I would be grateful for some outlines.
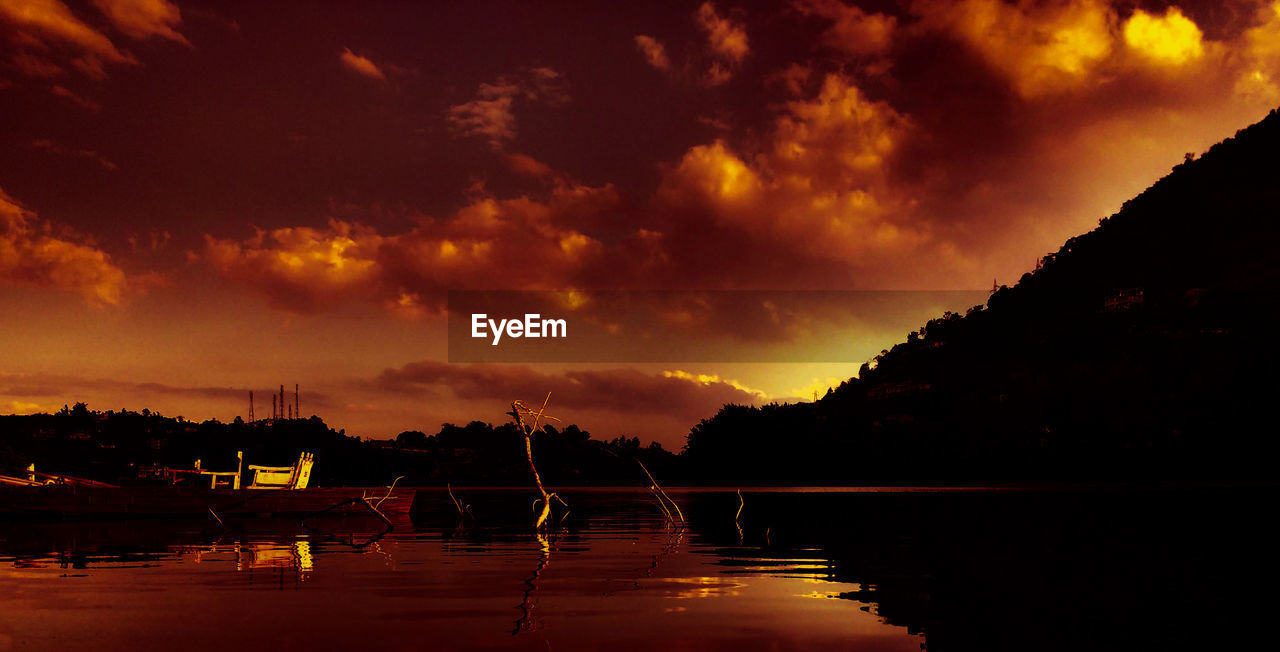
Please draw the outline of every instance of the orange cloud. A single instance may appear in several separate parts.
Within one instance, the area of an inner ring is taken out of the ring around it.
[[[748,40],[746,32],[743,26],[719,15],[711,2],[704,2],[699,8],[695,14],[697,21],[707,35],[709,47],[714,54],[728,61],[736,63],[741,61],[749,52]]]
[[[946,32],[973,48],[991,66],[1005,74],[1019,94],[1025,97],[1037,97],[1073,89],[1092,81],[1091,72],[1112,53],[1114,39],[1113,27],[1117,19],[1115,12],[1104,0],[1071,0],[1066,2],[1041,4],[1024,0],[1012,4],[999,0],[963,0],[956,2],[937,0],[923,0],[913,5],[913,11],[920,15],[922,27]]]
[[[6,35],[24,48],[33,47],[40,50],[70,49],[74,54],[71,64],[85,74],[98,80],[105,77],[104,63],[137,64],[136,59],[120,50],[105,36],[81,20],[64,4],[56,0],[0,0],[0,22],[8,23],[14,31]]]
[[[335,219],[326,228],[294,227],[262,232],[244,242],[206,237],[205,258],[224,275],[266,294],[278,307],[299,311],[322,311],[338,300],[360,298],[406,313],[441,307],[447,289],[558,289],[565,283],[578,283],[603,261],[604,245],[577,228],[578,224],[606,214],[620,200],[613,186],[595,188],[559,182],[546,198],[499,199],[482,195],[446,219],[425,220],[408,232],[383,236],[372,228]]]
[[[49,235],[50,227],[0,189],[0,281],[78,292],[94,305],[117,305],[124,299],[128,285],[125,273],[111,261],[106,253],[92,246]]]
[[[386,75],[372,60],[354,53],[348,48],[344,48],[343,52],[339,56],[340,61],[345,68],[351,71],[366,77],[382,81],[386,81]]]
[[[671,62],[662,43],[649,36],[643,35],[636,35],[635,41],[638,48],[644,56],[649,65],[658,70],[668,70],[671,66]]]
[[[832,26],[823,35],[824,44],[834,49],[857,55],[866,55],[884,53],[890,46],[898,23],[895,17],[877,13],[869,13],[856,6],[847,5],[837,0],[800,0],[793,5],[801,14],[819,16],[833,21]]]
[[[141,40],[157,36],[178,42],[190,46],[186,38],[175,29],[182,24],[181,12],[178,7],[166,0],[94,0],[93,4],[122,32],[132,38]]]
[[[1259,8],[1255,19],[1255,25],[1243,32],[1239,49],[1242,66],[1235,84],[1235,90],[1239,95],[1252,99],[1265,106],[1273,106],[1280,102],[1280,0],[1276,0]]]
[[[870,259],[902,255],[926,244],[929,238],[923,226],[911,224],[910,201],[887,184],[888,160],[912,128],[910,121],[883,102],[870,101],[845,76],[828,75],[815,99],[788,103],[786,112],[777,119],[771,138],[754,156],[745,159],[722,142],[692,148],[665,179],[659,196],[676,211],[710,215],[715,222],[753,240],[749,250],[784,259],[826,260],[844,274],[850,267],[869,267]]]

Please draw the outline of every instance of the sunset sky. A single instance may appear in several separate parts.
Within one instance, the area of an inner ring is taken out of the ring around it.
[[[950,306],[904,299],[896,312],[808,321],[768,338],[753,330],[760,306],[719,304],[691,317],[740,350],[740,362],[449,364],[443,311],[448,290],[981,290],[1015,281],[1069,236],[1088,230],[1175,165],[1280,106],[1280,2],[919,1],[414,3],[0,0],[0,413],[52,410],[82,399],[95,409],[146,408],[193,419],[247,417],[247,391],[256,390],[258,416],[269,414],[272,388],[300,383],[302,410],[352,434],[384,438],[410,428],[433,432],[444,422],[503,421],[504,404],[552,392],[557,413],[606,439],[625,433],[679,448],[689,427],[724,403],[806,399],[857,372],[858,363],[753,363],[753,354],[784,345],[855,352],[863,361]]]

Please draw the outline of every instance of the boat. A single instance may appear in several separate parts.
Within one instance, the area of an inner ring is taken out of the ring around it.
[[[379,518],[389,525],[395,520],[407,519],[417,491],[392,485],[381,487],[309,487],[309,481],[315,455],[304,451],[292,467],[247,466],[251,482],[242,486],[244,472],[243,455],[238,453],[239,467],[236,471],[217,472],[201,469],[198,459],[194,469],[148,468],[138,470],[140,477],[163,478],[169,483],[161,486],[119,486],[70,476],[39,473],[31,465],[23,476],[0,476],[0,517],[93,518],[202,517],[217,519],[252,517],[297,517],[366,515]]]

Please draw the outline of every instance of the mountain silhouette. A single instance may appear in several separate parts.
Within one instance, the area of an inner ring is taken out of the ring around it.
[[[1273,110],[1265,119],[1182,164],[1087,233],[1071,238],[1012,286],[995,289],[984,306],[932,320],[815,403],[729,407],[691,429],[684,454],[689,475],[704,482],[841,483],[1067,481],[1262,480],[1272,478],[1277,457],[1272,403],[1277,390],[1277,219],[1280,215],[1280,114]]]

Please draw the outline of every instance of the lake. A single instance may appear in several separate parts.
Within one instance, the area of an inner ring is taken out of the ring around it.
[[[1198,488],[1170,489],[923,490],[919,489],[744,489],[740,522],[735,490],[669,490],[688,522],[683,528],[670,525],[643,489],[563,489],[570,512],[543,536],[532,534],[531,491],[524,489],[454,489],[475,517],[461,521],[444,490],[423,489],[414,518],[388,531],[373,518],[266,521],[0,522],[0,650],[309,650],[423,649],[614,650],[1066,650],[1267,647],[1278,604],[1274,488]]]

